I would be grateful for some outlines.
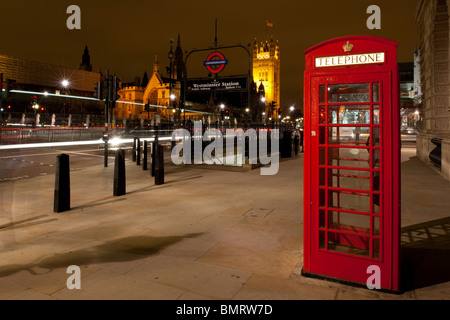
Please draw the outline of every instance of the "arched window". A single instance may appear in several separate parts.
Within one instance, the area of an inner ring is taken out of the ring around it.
[[[156,88],[154,89],[150,92],[149,101],[150,99],[150,104],[155,105],[159,104],[158,103],[158,91]]]

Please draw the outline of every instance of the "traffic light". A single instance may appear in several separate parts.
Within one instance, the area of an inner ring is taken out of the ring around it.
[[[148,112],[150,111],[150,106],[147,102],[147,104],[145,104],[145,111]]]
[[[109,70],[107,70],[106,73],[104,84],[105,99],[106,105],[109,105],[109,102],[111,98],[111,79],[109,74]]]
[[[112,82],[113,90],[113,101],[118,101],[120,98],[119,92],[120,90],[120,79],[115,76],[113,78],[113,84]]]
[[[10,93],[11,80],[7,78],[5,81],[5,92],[4,97],[5,99],[9,97]]]
[[[100,100],[103,100],[104,96],[104,87],[103,82],[100,81],[96,83],[94,89],[95,87],[95,92],[94,97]]]
[[[118,92],[120,91],[120,79],[115,76],[114,75],[111,79],[112,91],[112,101],[111,108],[114,109],[116,105],[116,103],[120,98],[120,96]]]

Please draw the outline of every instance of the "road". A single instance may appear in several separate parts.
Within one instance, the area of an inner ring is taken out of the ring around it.
[[[70,165],[71,171],[74,171],[93,166],[104,164],[104,154],[103,143],[90,144],[75,146],[41,147],[33,147],[17,149],[7,149],[0,150],[0,183],[32,178],[45,175],[54,174],[56,169],[57,156],[63,154],[68,154],[70,157]],[[126,151],[126,158],[131,159],[132,145],[132,140],[122,140],[119,147]],[[114,166],[115,155],[116,147],[110,145],[108,161],[110,166]],[[166,147],[170,146],[170,142],[166,141],[171,137],[161,137],[160,143]],[[170,151],[166,149],[165,156],[165,160],[170,159]]]
[[[32,178],[45,175],[54,174],[56,169],[57,156],[64,153],[70,155],[70,166],[72,171],[104,163],[103,149],[99,148],[98,145],[93,145],[89,146],[70,146],[62,148],[34,148],[26,149],[0,150],[0,183],[8,181],[13,181]],[[110,165],[114,165],[114,154],[110,151],[109,160]]]

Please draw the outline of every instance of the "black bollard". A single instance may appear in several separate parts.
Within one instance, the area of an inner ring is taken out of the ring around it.
[[[272,150],[272,145],[271,147],[272,139],[272,131],[268,130],[267,131],[267,136],[266,134],[267,144],[267,153],[268,155],[271,154]]]
[[[292,133],[289,131],[287,131],[286,134],[286,152],[287,158],[291,158],[292,156],[292,141],[293,143],[292,137]]]
[[[245,158],[249,160],[247,161],[251,160],[249,158],[249,149],[250,139],[247,135],[244,139],[245,145]]]
[[[69,160],[69,156],[65,154],[57,156],[57,162],[55,179],[54,202],[54,212],[59,213],[70,210],[70,175]]]
[[[164,151],[163,146],[159,145],[158,144],[155,159],[156,159],[155,168],[155,185],[163,185],[164,183]]]
[[[121,149],[119,149],[116,153],[115,159],[114,182],[114,186],[113,195],[116,196],[121,196],[126,194],[126,183],[125,160],[125,152]]]
[[[256,140],[257,148],[257,152],[256,157],[257,155],[257,161],[260,162],[260,143],[261,143],[260,139],[261,135],[260,136],[260,131],[258,128],[257,133],[257,142]]]
[[[109,147],[108,143],[109,141],[109,136],[107,132],[104,132],[103,135],[103,140],[105,144],[104,145],[104,166],[105,168],[108,167],[108,163]]]
[[[153,178],[155,175],[155,160],[156,153],[155,148],[156,150],[156,146],[155,142],[152,142],[151,145],[151,153],[150,160],[151,158],[150,170],[151,168],[150,173]]]
[[[132,158],[132,161],[135,162],[136,162],[136,142],[137,138],[135,137],[133,140]]]
[[[138,166],[141,165],[141,145],[140,140],[141,139],[137,138],[136,143],[136,163]]]
[[[106,141],[104,145],[104,166],[105,168],[108,167],[108,154],[109,156],[108,142]]]
[[[290,158],[292,155],[292,144],[291,133],[287,131],[284,131],[280,143],[281,154],[281,158]]]
[[[301,148],[302,148],[300,152],[303,153],[304,151],[304,146],[303,135],[304,133],[302,128],[300,131],[300,144]]]
[[[158,137],[157,134],[153,143],[152,142],[151,159],[151,176],[154,177],[155,177],[155,172],[156,156],[157,150],[159,143]]]
[[[142,168],[144,171],[148,170],[148,146],[147,141],[144,140],[143,143],[143,147]]]

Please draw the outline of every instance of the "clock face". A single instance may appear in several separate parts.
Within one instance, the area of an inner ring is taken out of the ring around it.
[[[263,54],[258,54],[258,60],[265,60],[270,59],[270,57],[269,53],[265,53]]]

